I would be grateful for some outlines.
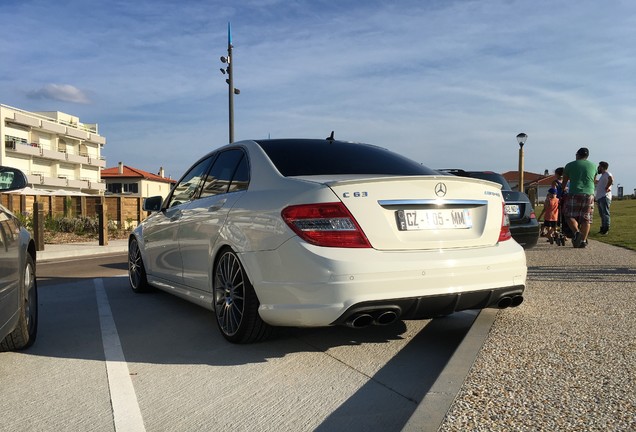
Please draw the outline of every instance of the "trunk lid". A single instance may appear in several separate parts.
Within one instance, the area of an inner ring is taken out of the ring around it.
[[[380,250],[412,250],[492,246],[498,242],[502,221],[502,208],[503,200],[500,186],[494,183],[476,179],[451,176],[408,176],[355,179],[323,180],[333,191],[353,215],[374,248]]]

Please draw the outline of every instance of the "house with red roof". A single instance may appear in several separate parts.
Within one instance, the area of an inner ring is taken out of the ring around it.
[[[555,175],[550,175],[547,170],[542,174],[534,173],[532,172],[524,171],[524,191],[529,197],[531,201],[535,206],[540,202],[544,201],[548,190]],[[513,190],[519,190],[518,186],[519,180],[519,171],[508,171],[501,174],[507,181]]]
[[[541,174],[525,171],[524,172],[524,192],[527,192],[528,187],[532,184],[538,181],[543,178],[549,174]],[[518,186],[519,180],[519,171],[508,171],[501,174],[507,181],[513,190],[519,190]]]
[[[552,186],[552,182],[558,178],[553,174],[544,176],[544,177],[534,182],[529,185],[530,188],[534,188],[537,192],[537,200],[542,203],[546,198],[548,191]]]
[[[158,175],[140,169],[127,166],[120,162],[117,167],[105,168],[101,171],[101,178],[106,184],[106,195],[126,195],[142,197],[144,198],[159,195],[165,198],[176,181],[170,178],[165,177],[163,168],[160,168]]]

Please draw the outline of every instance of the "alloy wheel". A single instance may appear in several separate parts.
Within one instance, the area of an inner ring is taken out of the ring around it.
[[[215,310],[217,320],[222,332],[228,336],[233,336],[238,332],[244,317],[245,309],[245,278],[241,264],[234,253],[227,251],[220,258],[215,271],[214,288]]]
[[[37,324],[37,296],[36,281],[34,273],[34,268],[31,262],[26,262],[24,278],[25,294],[25,309],[24,311],[27,327],[29,334],[33,334],[35,327]]]
[[[139,288],[142,278],[142,273],[141,275],[143,265],[139,248],[136,240],[132,240],[129,249],[128,265],[129,269],[129,274],[130,282],[133,288]]]

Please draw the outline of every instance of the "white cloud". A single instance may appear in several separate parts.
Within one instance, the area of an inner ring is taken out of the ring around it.
[[[89,104],[90,100],[84,92],[74,86],[67,84],[48,84],[38,90],[28,92],[28,97],[34,99],[45,99],[64,102],[69,102],[81,104]]]

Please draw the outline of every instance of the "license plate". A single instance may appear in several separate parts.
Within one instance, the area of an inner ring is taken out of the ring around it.
[[[509,215],[518,215],[520,214],[520,210],[519,205],[505,205],[505,213]]]
[[[464,209],[442,209],[438,210],[400,210],[396,212],[396,217],[399,231],[422,230],[449,229],[466,229],[472,227],[472,219],[470,210]]]

